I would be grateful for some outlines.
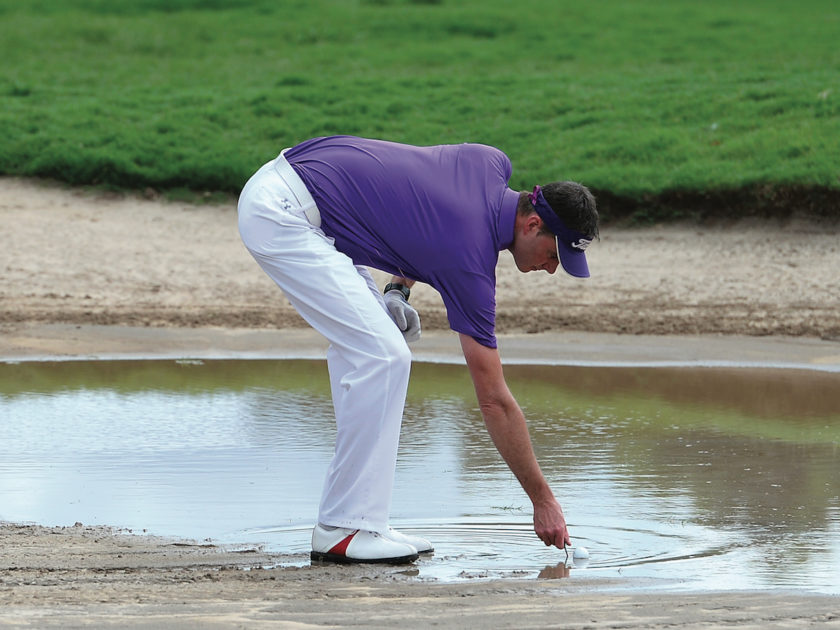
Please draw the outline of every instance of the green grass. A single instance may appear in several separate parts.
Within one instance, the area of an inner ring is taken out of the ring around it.
[[[419,144],[482,142],[501,147],[514,161],[513,187],[523,188],[554,179],[577,179],[598,190],[606,201],[674,205],[718,203],[727,197],[799,203],[783,191],[802,191],[830,203],[840,198],[840,5],[834,0],[725,0],[521,0],[413,0],[0,0],[0,173],[55,178],[73,184],[236,193],[254,170],[284,147],[317,135],[348,133]]]

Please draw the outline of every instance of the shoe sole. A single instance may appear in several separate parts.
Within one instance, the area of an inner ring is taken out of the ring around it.
[[[343,555],[312,551],[310,555],[311,560],[317,562],[325,562],[341,564],[407,564],[415,561],[419,558],[419,554],[412,554],[404,556],[389,558],[362,559],[352,558]]]

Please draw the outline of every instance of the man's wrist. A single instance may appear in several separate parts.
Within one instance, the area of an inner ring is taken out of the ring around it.
[[[532,488],[526,488],[526,494],[528,494],[535,508],[542,506],[547,507],[554,505],[560,505],[553,493],[551,488],[545,479],[543,478],[539,484]]]
[[[410,296],[410,289],[406,285],[398,283],[386,283],[384,290],[384,294],[392,290],[397,290],[401,292],[406,301],[408,301]]]

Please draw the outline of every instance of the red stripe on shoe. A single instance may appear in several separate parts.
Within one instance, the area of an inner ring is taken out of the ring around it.
[[[342,556],[346,556],[346,552],[349,545],[352,540],[358,532],[360,530],[356,530],[351,534],[346,537],[341,541],[331,548],[328,553]]]

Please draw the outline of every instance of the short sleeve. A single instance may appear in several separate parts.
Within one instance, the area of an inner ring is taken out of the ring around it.
[[[493,348],[498,347],[495,335],[495,278],[474,272],[463,272],[456,274],[447,274],[445,278],[435,278],[433,284],[440,293],[446,308],[448,321],[452,330],[471,336],[481,344]]]

